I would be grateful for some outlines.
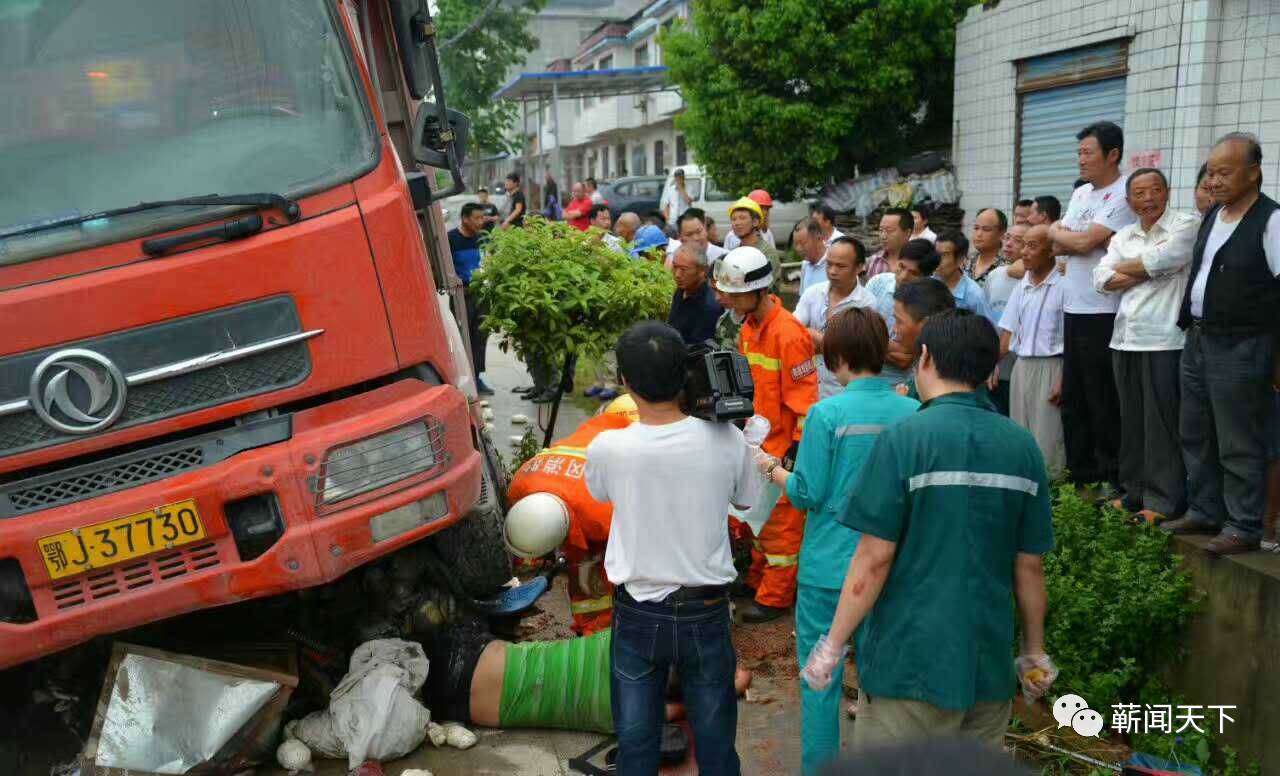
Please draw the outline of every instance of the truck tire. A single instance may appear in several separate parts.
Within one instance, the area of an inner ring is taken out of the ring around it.
[[[450,568],[468,594],[476,598],[490,597],[513,577],[512,557],[504,542],[504,528],[505,478],[496,462],[497,458],[489,441],[484,438],[484,478],[480,499],[470,513],[457,523],[441,531],[434,536],[435,548],[440,557]]]

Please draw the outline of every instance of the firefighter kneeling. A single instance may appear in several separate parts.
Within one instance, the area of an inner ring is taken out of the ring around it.
[[[745,246],[733,249],[715,265],[714,284],[728,310],[746,318],[739,334],[738,349],[748,359],[755,388],[754,411],[772,424],[762,450],[792,465],[807,413],[818,397],[812,336],[769,290],[774,280],[769,260],[756,248]],[[798,559],[804,532],[804,513],[794,507],[783,493],[757,537],[748,585],[756,589],[755,601],[741,610],[744,622],[765,622],[781,616],[795,602]]]

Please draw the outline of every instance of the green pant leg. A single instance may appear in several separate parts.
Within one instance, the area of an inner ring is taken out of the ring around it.
[[[813,691],[801,680],[802,747],[802,773],[806,776],[816,774],[821,767],[839,755],[840,743],[839,715],[843,694],[843,661],[833,673],[831,682],[824,691]],[[841,590],[799,585],[795,613],[798,660],[802,667],[818,638],[831,628]]]
[[[590,636],[549,642],[522,642],[507,645],[499,718],[502,728],[538,727],[611,733],[613,729],[609,681],[611,630],[604,630]]]

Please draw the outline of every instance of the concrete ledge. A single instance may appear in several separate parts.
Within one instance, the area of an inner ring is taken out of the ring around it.
[[[1202,610],[1189,625],[1184,642],[1186,657],[1169,672],[1173,689],[1184,696],[1186,703],[1201,705],[1236,705],[1235,722],[1227,724],[1220,740],[1241,753],[1243,762],[1259,759],[1266,774],[1280,764],[1280,670],[1280,554],[1257,552],[1222,558],[1211,556],[1204,549],[1211,537],[1205,536],[1175,536],[1171,548],[1183,558],[1184,567],[1191,573],[1196,588],[1205,594]],[[1206,714],[1206,719],[1216,726],[1217,714]],[[1141,580],[1128,580],[1129,584],[1141,584]]]

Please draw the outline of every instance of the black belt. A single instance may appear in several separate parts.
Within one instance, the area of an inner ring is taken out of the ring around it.
[[[653,603],[670,603],[727,598],[729,591],[729,585],[707,585],[703,586],[691,586],[681,587],[674,591],[665,598]],[[624,584],[622,589],[632,599],[631,593],[627,592]]]

